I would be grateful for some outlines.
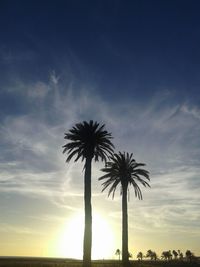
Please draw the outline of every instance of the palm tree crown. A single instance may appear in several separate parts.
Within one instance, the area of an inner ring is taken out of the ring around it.
[[[71,141],[62,147],[64,148],[63,153],[67,152],[68,156],[66,160],[68,163],[74,156],[76,157],[74,161],[78,161],[81,157],[82,162],[86,158],[94,158],[95,162],[99,160],[106,161],[107,156],[113,152],[114,146],[110,140],[112,138],[111,134],[104,130],[105,125],[99,126],[99,123],[91,121],[89,122],[83,121],[82,123],[78,123],[71,129],[66,133],[64,138]]]
[[[106,179],[106,181],[102,184],[103,186],[102,192],[103,191],[108,187],[110,186],[110,188],[108,192],[108,197],[112,192],[112,196],[114,199],[115,192],[118,185],[121,184],[121,194],[123,189],[124,188],[128,188],[128,185],[132,185],[134,188],[135,192],[135,196],[139,198],[140,199],[142,199],[142,193],[140,188],[136,182],[140,182],[143,186],[147,187],[146,186],[150,187],[150,186],[147,181],[140,177],[143,176],[145,179],[150,180],[149,176],[149,172],[141,168],[139,168],[144,166],[146,165],[142,163],[138,163],[132,158],[133,154],[119,152],[118,154],[114,154],[114,155],[110,157],[110,161],[106,163],[106,167],[101,170],[106,173],[106,174],[100,177],[99,180],[103,180]]]

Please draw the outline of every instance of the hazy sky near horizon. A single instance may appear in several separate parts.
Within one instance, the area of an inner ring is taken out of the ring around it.
[[[151,189],[143,190],[144,201],[135,200],[134,192],[130,190],[129,213],[129,250],[135,256],[138,251],[156,250],[159,254],[164,250],[190,250],[200,255],[199,239],[200,235],[200,177],[200,77],[200,20],[199,15],[200,3],[196,1],[118,1],[19,1],[1,0],[0,5],[0,148],[0,233],[1,237],[0,250],[1,255],[24,255],[82,257],[81,248],[74,253],[66,249],[72,237],[67,231],[76,216],[83,212],[83,166],[82,162],[65,164],[65,157],[62,153],[62,147],[65,143],[63,134],[76,123],[85,120],[93,119],[106,124],[106,129],[113,134],[116,151],[133,152],[136,161],[147,163],[146,169],[150,171]],[[92,195],[93,210],[112,232],[114,241],[107,255],[98,254],[98,257],[114,257],[115,250],[121,247],[121,199],[118,190],[114,201],[101,192],[101,185],[97,180],[101,173],[102,163],[93,163]],[[106,241],[106,234],[101,236]],[[60,236],[66,236],[65,241]],[[77,229],[69,228],[73,232]]]

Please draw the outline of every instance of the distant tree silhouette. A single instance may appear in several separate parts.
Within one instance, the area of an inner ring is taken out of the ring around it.
[[[98,125],[100,124],[91,120],[89,122],[83,121],[82,123],[78,123],[71,129],[66,133],[64,138],[69,141],[68,143],[63,146],[63,153],[67,153],[67,157],[66,162],[69,162],[75,156],[75,162],[80,159],[85,162],[84,165],[85,174],[84,175],[84,195],[85,217],[84,242],[83,249],[83,267],[91,267],[91,258],[92,236],[92,217],[91,194],[91,170],[92,158],[96,161],[101,160],[106,161],[108,155],[112,153],[114,147],[111,141],[112,135],[104,129],[105,125]]]
[[[178,251],[179,259],[182,260],[183,260],[183,254],[179,249]]]
[[[121,253],[120,249],[117,249],[115,253],[115,255],[118,255],[119,257],[119,261],[120,259]]]
[[[155,252],[150,249],[150,250],[147,251],[146,258],[150,258],[152,260],[157,260],[158,257],[157,256],[156,252]]]
[[[107,162],[105,167],[101,170],[107,174],[100,177],[99,180],[105,180],[102,185],[103,185],[102,192],[109,187],[108,196],[112,193],[112,197],[114,198],[115,192],[118,185],[120,185],[122,198],[122,261],[123,267],[129,266],[128,238],[128,223],[127,204],[127,200],[128,186],[132,185],[135,191],[135,196],[142,200],[142,193],[140,188],[136,182],[140,182],[144,186],[150,186],[144,179],[150,180],[149,177],[149,172],[139,167],[142,167],[146,165],[142,163],[138,163],[133,159],[133,155],[128,153],[122,153],[120,152],[111,156],[109,162]],[[140,177],[145,177],[143,178]]]
[[[141,260],[142,261],[144,256],[142,252],[138,252],[137,256],[138,260]]]
[[[173,250],[172,253],[174,257],[175,261],[176,260],[178,256],[178,252],[175,250]]]
[[[186,258],[190,263],[194,257],[194,254],[189,250],[188,249],[185,253]]]
[[[170,260],[172,259],[172,255],[170,250],[168,251],[163,251],[161,257],[161,258],[165,258],[164,259],[169,261]]]

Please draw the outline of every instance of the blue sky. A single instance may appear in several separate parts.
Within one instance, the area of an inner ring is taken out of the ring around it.
[[[199,223],[200,215],[199,210],[200,200],[199,196],[200,124],[200,95],[199,91],[200,55],[200,25],[198,1],[69,1],[51,1],[40,3],[40,1],[0,1],[0,76],[0,145],[1,149],[0,162],[0,211],[2,215],[0,221],[0,229],[4,244],[0,244],[2,255],[60,255],[47,249],[65,223],[77,213],[82,211],[83,183],[82,164],[66,164],[62,151],[64,133],[77,122],[92,119],[105,123],[107,130],[113,133],[116,150],[133,152],[136,160],[146,163],[151,175],[151,190],[144,190],[144,201],[138,201],[132,195],[129,204],[130,250],[133,254],[140,250],[144,252],[150,248],[159,252],[166,249],[180,249],[184,251],[188,248],[200,255],[198,242],[200,233]],[[101,194],[101,187],[97,180],[100,175],[101,163],[93,165],[93,209],[109,221],[116,235],[116,246],[113,251],[121,245],[120,195],[114,201],[107,199],[106,194]],[[18,248],[18,240],[23,240],[25,247]],[[38,249],[38,237],[41,241]]]

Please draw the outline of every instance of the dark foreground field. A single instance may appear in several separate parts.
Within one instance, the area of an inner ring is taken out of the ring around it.
[[[78,260],[63,259],[47,258],[32,258],[26,257],[28,258],[18,257],[0,257],[0,267],[81,267],[82,265],[82,261]],[[150,261],[144,261],[140,262],[136,261],[131,261],[131,267],[200,267],[200,263],[192,263],[176,261],[172,261],[168,262],[164,261],[158,261],[154,262]],[[115,260],[97,260],[92,262],[92,267],[121,267],[121,265],[119,261]]]

